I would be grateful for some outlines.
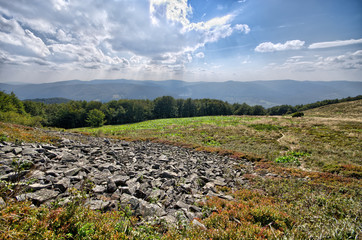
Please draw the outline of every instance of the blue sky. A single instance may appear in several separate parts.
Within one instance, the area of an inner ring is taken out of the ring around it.
[[[307,80],[347,80],[362,81],[362,0],[188,0],[106,0],[48,0],[10,1],[0,0],[0,82],[49,82],[74,79],[86,80],[123,78],[141,80],[158,80],[175,79],[189,81],[246,81],[284,79]]]

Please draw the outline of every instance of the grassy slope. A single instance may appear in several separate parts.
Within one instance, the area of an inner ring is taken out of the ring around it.
[[[243,176],[248,183],[233,193],[235,200],[231,201],[212,197],[203,207],[206,217],[200,220],[208,229],[203,230],[180,223],[174,228],[165,227],[161,224],[151,225],[135,225],[135,219],[127,217],[126,211],[116,218],[106,214],[98,214],[82,209],[67,208],[43,211],[39,221],[39,213],[29,213],[29,219],[22,213],[29,208],[25,205],[10,205],[0,211],[0,237],[8,238],[11,233],[15,237],[40,231],[30,231],[25,224],[43,226],[46,236],[68,236],[70,232],[73,237],[108,238],[118,236],[142,239],[147,235],[150,239],[158,237],[170,239],[188,238],[193,239],[260,239],[264,238],[321,239],[329,238],[336,239],[357,239],[361,238],[362,214],[361,164],[361,115],[353,113],[356,107],[351,107],[352,111],[347,111],[350,105],[343,103],[305,112],[306,117],[296,119],[288,117],[208,117],[181,119],[167,119],[120,126],[107,126],[97,129],[76,129],[79,131],[127,139],[149,139],[197,148],[201,150],[215,151],[232,154],[236,157],[243,156],[255,160],[255,153],[266,160],[256,161],[254,170],[246,172]],[[301,167],[294,164],[278,164],[273,161],[276,157],[291,152],[306,152],[310,154],[300,157]],[[0,134],[11,135],[11,128],[19,129],[18,126],[0,125]],[[341,109],[348,118],[334,117],[335,109]],[[71,228],[54,228],[54,222],[60,226],[76,226]],[[98,221],[109,223],[104,227],[99,226]],[[23,216],[18,219],[14,224],[14,216]],[[276,174],[267,176],[267,172]],[[245,155],[240,152],[250,153]]]
[[[335,104],[312,110],[306,111],[306,117],[300,118],[282,117],[222,116],[155,120],[132,124],[113,126],[106,126],[99,128],[82,128],[75,131],[91,133],[97,135],[106,135],[124,139],[139,140],[153,140],[181,145],[186,145],[201,149],[211,150],[221,150],[260,156],[271,161],[289,151],[296,151],[309,153],[310,155],[301,159],[302,168],[323,171],[336,172],[347,175],[349,174],[362,176],[361,162],[362,156],[361,149],[362,131],[362,111],[358,111],[362,106],[362,100],[356,102]],[[339,117],[331,117],[336,112]],[[316,115],[325,117],[315,117]]]

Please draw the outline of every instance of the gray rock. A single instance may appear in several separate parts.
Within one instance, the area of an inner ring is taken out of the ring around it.
[[[64,175],[67,176],[74,176],[78,174],[82,169],[80,168],[73,168],[71,169],[70,169],[64,172]]]
[[[15,155],[17,155],[21,153],[22,152],[22,148],[18,147],[14,147],[16,148],[12,148],[14,149],[12,150]]]
[[[60,180],[54,184],[54,188],[56,188],[60,190],[62,192],[64,192],[69,188],[70,184],[70,179],[66,178],[64,178]]]
[[[175,178],[179,176],[175,173],[170,171],[163,171],[160,175],[161,178]]]
[[[35,191],[43,189],[50,189],[52,188],[52,184],[43,184],[36,183],[29,185],[29,187],[30,189]]]
[[[194,219],[192,221],[192,225],[193,225],[204,230],[206,230],[207,229],[205,225],[199,222],[198,220]]]
[[[102,186],[98,185],[97,185],[92,189],[94,193],[100,193],[101,194],[106,192],[106,188]]]
[[[61,160],[65,162],[76,162],[77,160],[75,156],[69,153],[65,153],[61,156]]]
[[[89,209],[94,210],[105,210],[110,206],[111,202],[109,201],[97,200],[99,199],[94,200],[92,199],[85,203],[86,204],[84,205],[89,207]]]
[[[149,203],[143,200],[141,200],[140,199],[138,208],[136,209],[136,213],[137,213],[145,218],[154,216],[155,215],[159,217],[162,216],[166,215],[166,213],[161,207],[156,204]]]
[[[107,182],[107,191],[108,193],[112,193],[116,191],[117,189],[117,187],[115,183],[112,179],[108,179]]]
[[[128,176],[119,175],[115,176],[112,176],[110,179],[118,186],[126,186],[126,182],[131,178]]]
[[[31,200],[34,204],[38,206],[43,203],[49,200],[54,199],[58,196],[59,192],[57,191],[46,189],[42,189],[33,193],[26,194],[26,197]]]

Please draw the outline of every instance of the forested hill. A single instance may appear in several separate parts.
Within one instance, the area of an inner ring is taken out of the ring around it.
[[[175,99],[170,96],[159,97],[154,100],[114,100],[104,103],[97,101],[70,101],[65,103],[55,104],[46,104],[42,102],[29,101],[20,101],[14,93],[8,94],[0,91],[0,121],[9,122],[32,126],[46,126],[66,128],[72,128],[88,126],[100,126],[106,123],[112,125],[137,122],[154,119],[205,116],[228,115],[273,115],[296,114],[295,117],[304,115],[301,111],[331,104],[356,100],[360,100],[362,95],[342,99],[326,100],[310,104],[293,106],[289,105],[284,105],[276,106],[266,109],[260,105],[250,106],[245,103],[241,104],[237,103],[233,104],[219,100],[213,99]]]
[[[223,82],[187,82],[174,80],[162,81],[141,81],[120,79],[118,80],[103,80],[83,81],[75,80],[51,83],[35,84],[19,84],[15,85],[7,84],[0,84],[0,90],[7,92],[7,93],[14,92],[19,99],[52,98],[65,98],[73,100],[82,100],[91,101],[95,100],[105,102],[122,99],[147,99],[152,100],[158,97],[165,96],[171,96],[175,98],[184,98],[201,99],[205,98],[216,99],[233,103],[246,103],[250,105],[261,105],[264,107],[269,107],[286,104],[292,105],[305,104],[328,99],[344,98],[350,96],[356,96],[362,94],[362,82],[336,81],[329,82],[315,81],[300,81],[286,80],[264,81],[242,82],[231,81]]]

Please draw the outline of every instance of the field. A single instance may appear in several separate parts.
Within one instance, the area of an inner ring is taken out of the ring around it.
[[[289,116],[272,117],[246,116],[222,116],[156,120],[126,125],[76,129],[71,131],[103,137],[109,137],[130,140],[148,140],[192,148],[202,151],[215,152],[237,158],[246,158],[253,162],[253,168],[242,176],[249,183],[237,189],[220,189],[220,191],[229,191],[234,197],[234,201],[212,197],[202,207],[205,214],[204,218],[198,220],[207,228],[203,230],[184,222],[172,227],[158,224],[145,224],[130,216],[127,210],[119,213],[98,213],[85,210],[81,207],[74,209],[73,205],[64,209],[38,210],[29,210],[29,206],[16,204],[1,209],[0,222],[0,237],[9,237],[5,233],[11,230],[13,235],[30,228],[28,225],[39,225],[47,236],[72,236],[68,239],[79,239],[83,237],[103,239],[117,237],[124,239],[300,239],[362,239],[362,190],[361,186],[362,166],[361,143],[362,111],[356,111],[361,108],[362,101],[343,103],[306,111],[303,118],[293,118]],[[0,125],[0,135],[11,139],[11,132],[16,132],[18,141],[22,140],[22,131],[28,136],[31,130],[12,125]],[[19,226],[13,231],[14,216],[23,216],[25,210],[31,216],[43,216],[38,223],[35,217],[16,222]],[[78,227],[69,235],[69,230],[60,228],[56,231],[46,227],[61,220],[59,223],[67,227],[70,223]],[[107,223],[102,230],[99,222]]]
[[[200,150],[226,152],[234,154],[245,154],[253,158],[262,158],[272,161],[278,157],[282,157],[291,152],[298,152],[305,153],[299,161],[299,167],[303,169],[314,170],[336,173],[346,176],[354,176],[360,179],[362,172],[362,146],[361,142],[362,138],[362,111],[358,111],[354,115],[350,114],[345,119],[339,115],[335,118],[318,117],[314,116],[324,116],[329,113],[322,109],[306,111],[306,117],[300,118],[284,117],[224,116],[169,119],[155,120],[132,124],[113,126],[106,126],[99,128],[84,128],[74,130],[78,132],[88,133],[98,136],[109,136],[129,140],[149,140],[169,143],[177,145],[193,147]],[[362,101],[358,101],[359,105],[354,102],[350,105],[361,107]],[[349,103],[341,103],[342,109]],[[329,108],[332,109],[338,108],[339,104]]]

